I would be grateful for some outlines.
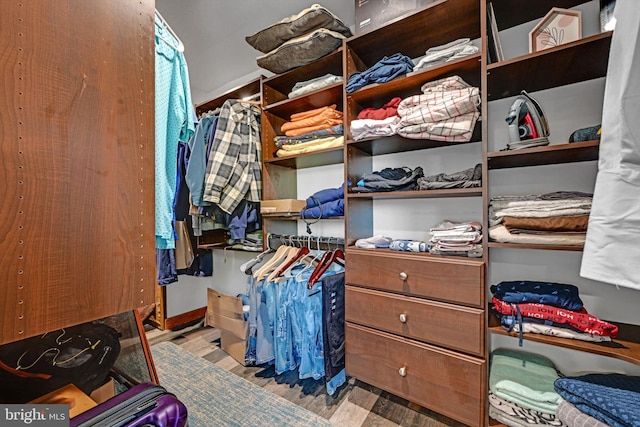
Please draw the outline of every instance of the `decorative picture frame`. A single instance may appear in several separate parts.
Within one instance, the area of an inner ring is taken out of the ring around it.
[[[578,10],[565,9],[553,7],[545,16],[529,33],[529,52],[533,53],[578,40],[582,38],[582,12]]]

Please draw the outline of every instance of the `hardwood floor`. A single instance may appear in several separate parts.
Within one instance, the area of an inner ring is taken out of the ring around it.
[[[388,427],[403,426],[422,427],[465,426],[462,424],[359,381],[349,378],[347,383],[338,390],[334,396],[329,396],[326,392],[324,382],[311,379],[299,380],[295,370],[276,376],[273,366],[257,366],[243,367],[220,348],[220,331],[214,328],[197,325],[177,331],[164,331],[147,327],[147,339],[151,345],[164,341],[170,341],[199,356],[257,385],[329,420],[337,427]]]

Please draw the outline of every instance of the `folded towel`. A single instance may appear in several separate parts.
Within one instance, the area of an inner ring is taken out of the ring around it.
[[[515,350],[499,348],[493,351],[491,357],[491,365],[489,379],[490,390],[499,397],[527,408],[550,414],[554,414],[561,400],[560,395],[554,390],[554,382],[559,376],[552,361],[541,355]]]

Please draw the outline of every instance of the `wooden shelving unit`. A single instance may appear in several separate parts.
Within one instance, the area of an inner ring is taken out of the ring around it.
[[[487,159],[488,169],[500,169],[535,166],[598,160],[600,140],[587,141],[544,146],[518,150],[513,150],[487,153]]]

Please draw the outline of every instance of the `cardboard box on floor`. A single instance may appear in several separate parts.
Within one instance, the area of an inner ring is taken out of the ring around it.
[[[246,365],[246,361],[245,357],[247,348],[247,341],[239,338],[233,334],[227,332],[221,329],[221,349],[228,354],[242,365],[244,366]]]
[[[249,325],[244,319],[243,306],[241,299],[208,288],[207,291],[207,302],[206,325],[218,328],[221,332],[221,348],[241,364],[245,366],[245,355],[246,351]]]

